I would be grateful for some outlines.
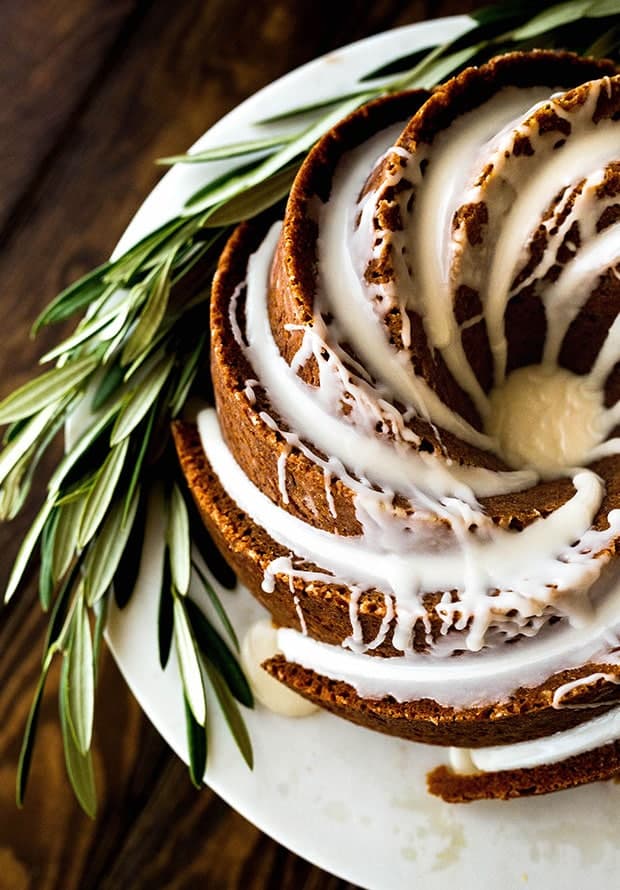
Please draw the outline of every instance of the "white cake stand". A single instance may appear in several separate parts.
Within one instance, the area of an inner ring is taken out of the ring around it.
[[[548,796],[509,802],[482,802],[454,807],[426,794],[425,773],[444,759],[441,750],[382,736],[324,713],[297,720],[278,716],[259,706],[245,714],[255,752],[254,771],[246,768],[213,701],[207,783],[246,818],[287,847],[325,869],[372,890],[419,887],[428,890],[454,888],[551,890],[582,890],[586,883],[601,890],[619,887],[617,844],[620,807],[620,786],[610,781]],[[199,140],[197,148],[237,141],[259,134],[252,122],[307,101],[315,101],[351,87],[359,76],[391,59],[458,35],[472,25],[468,17],[454,17],[402,28],[361,41],[315,61],[273,83],[235,109]],[[150,520],[138,584],[131,602],[121,614],[112,607],[107,632],[108,643],[129,686],[155,727],[183,760],[188,761],[180,680],[174,658],[163,673],[158,663],[157,614],[161,556],[153,539],[162,514],[156,510]],[[208,179],[224,172],[221,164],[179,166],[170,171],[146,200],[122,238],[118,252],[179,211],[187,196]],[[263,612],[246,591],[220,591],[239,637]]]

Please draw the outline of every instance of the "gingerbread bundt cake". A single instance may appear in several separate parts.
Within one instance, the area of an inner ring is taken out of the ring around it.
[[[211,298],[212,374],[216,406],[174,429],[179,456],[193,496],[219,548],[244,584],[270,612],[277,630],[278,652],[263,665],[270,674],[311,701],[359,724],[416,741],[452,747],[452,768],[441,767],[429,776],[429,790],[453,801],[535,794],[609,777],[620,770],[620,578],[616,557],[620,535],[620,335],[620,77],[610,63],[536,50],[502,56],[481,67],[468,69],[429,95],[421,91],[387,97],[356,111],[319,141],[297,175],[282,222],[264,217],[238,227],[222,255]]]

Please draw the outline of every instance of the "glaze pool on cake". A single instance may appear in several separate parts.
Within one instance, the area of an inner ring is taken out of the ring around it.
[[[620,249],[620,81],[611,65],[557,53],[538,52],[500,57],[482,68],[469,69],[430,96],[420,91],[384,99],[353,114],[320,142],[300,169],[283,220],[261,219],[239,227],[223,254],[211,299],[212,373],[217,406],[174,430],[181,462],[197,504],[220,549],[248,588],[269,609],[278,627],[278,655],[266,662],[267,671],[310,700],[363,725],[414,740],[474,749],[465,771],[441,769],[430,777],[430,789],[451,800],[539,793],[611,775],[620,769],[613,703],[620,698],[620,585],[614,560],[620,527],[618,324]],[[543,761],[521,747],[545,739]],[[539,418],[530,436],[518,437],[523,418]],[[570,433],[578,417],[579,437]]]

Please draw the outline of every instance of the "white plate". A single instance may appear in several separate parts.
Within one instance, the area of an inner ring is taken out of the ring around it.
[[[582,890],[585,878],[600,890],[617,888],[616,856],[620,786],[610,781],[545,797],[506,802],[482,802],[461,806],[447,805],[425,793],[425,773],[443,759],[441,750],[406,742],[358,728],[324,712],[298,720],[279,717],[260,707],[245,713],[255,752],[255,768],[251,773],[242,761],[213,702],[207,783],[238,811],[272,837],[319,866],[360,885],[379,890],[417,886],[429,890],[440,888],[517,888]],[[456,17],[403,28],[356,43],[301,68],[267,87],[234,110],[198,141],[197,148],[248,138],[258,132],[251,122],[304,102],[316,100],[350,87],[360,75],[394,57],[455,36],[471,25],[467,17]],[[107,639],[130,688],[157,729],[182,759],[188,761],[179,674],[173,658],[165,672],[159,668],[157,640],[157,595],[161,555],[149,543],[143,557],[138,588],[124,612],[111,611]],[[179,210],[186,197],[208,177],[222,172],[221,165],[198,165],[173,168],[147,199],[121,240],[117,251],[125,248]],[[246,591],[221,594],[239,636],[263,611]],[[162,511],[153,511],[147,536],[151,540]]]

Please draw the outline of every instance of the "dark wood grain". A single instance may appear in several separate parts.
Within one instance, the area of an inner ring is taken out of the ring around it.
[[[316,55],[379,30],[437,15],[468,11],[474,2],[321,2],[302,0],[245,3],[238,0],[152,0],[0,0],[0,331],[0,397],[30,376],[40,353],[60,335],[58,330],[44,332],[34,343],[27,334],[38,311],[65,284],[105,257],[160,174],[152,158],[184,150],[215,120],[261,86]],[[56,712],[58,672],[51,673],[42,707],[40,732],[25,810],[17,812],[14,805],[14,784],[21,734],[38,673],[45,626],[32,582],[1,616],[0,631],[0,890],[85,890],[127,888],[175,888],[315,890],[343,890],[351,885],[323,873],[267,838],[207,789],[196,793],[181,765],[144,717],[127,690],[109,654],[104,657],[98,692],[95,761],[100,807],[94,824],[80,813],[67,784]],[[5,585],[14,552],[36,506],[36,494],[22,518],[0,528],[0,589]],[[58,449],[43,468],[37,491],[58,454]]]

